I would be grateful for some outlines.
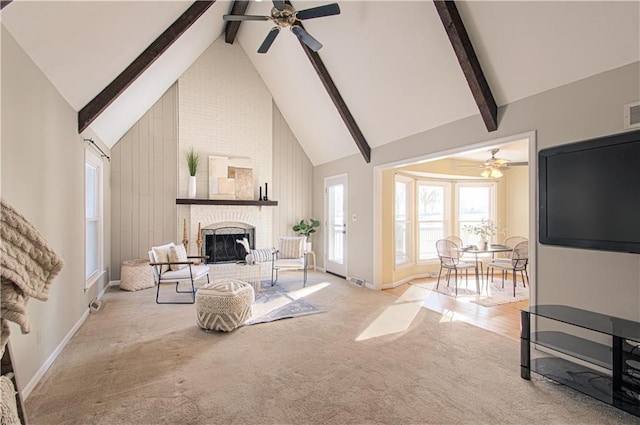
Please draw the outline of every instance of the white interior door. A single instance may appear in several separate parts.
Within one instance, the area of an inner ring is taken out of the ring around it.
[[[326,271],[343,277],[347,275],[346,265],[347,243],[347,174],[326,178],[325,182],[325,255],[324,262]]]

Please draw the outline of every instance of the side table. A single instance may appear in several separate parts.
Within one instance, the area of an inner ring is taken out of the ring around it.
[[[306,253],[307,257],[311,257],[313,258],[313,262],[314,272],[317,271],[316,268],[316,256],[314,251],[307,251]],[[309,261],[307,258],[307,262]]]
[[[250,284],[253,288],[256,295],[261,291],[261,264],[259,263],[251,264],[247,264],[243,262],[239,262],[235,264],[234,278],[236,279]]]

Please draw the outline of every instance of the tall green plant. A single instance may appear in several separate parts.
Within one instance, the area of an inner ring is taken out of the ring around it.
[[[185,156],[189,170],[190,176],[195,176],[197,171],[197,170],[200,160],[199,154],[195,151],[193,147],[192,147],[186,152]]]

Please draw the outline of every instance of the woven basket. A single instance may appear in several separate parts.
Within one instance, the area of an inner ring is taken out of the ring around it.
[[[120,289],[131,291],[135,291],[149,288],[155,286],[155,284],[153,272],[148,260],[140,259],[135,260],[126,260],[122,262]]]

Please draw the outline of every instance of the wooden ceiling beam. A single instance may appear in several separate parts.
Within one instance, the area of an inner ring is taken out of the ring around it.
[[[227,21],[225,25],[225,42],[229,44],[233,44],[237,36],[241,21]],[[229,14],[232,15],[244,15],[249,5],[250,1],[246,0],[237,0],[233,2],[231,10]]]
[[[313,51],[298,38],[299,42],[330,97],[348,130],[352,136],[366,163],[370,163],[371,159],[371,149],[340,93],[332,79],[328,71],[318,53]],[[294,24],[304,28],[303,24],[297,19]],[[291,5],[290,1],[286,0],[287,4]]]
[[[78,128],[79,134],[83,131],[154,62],[205,12],[215,1],[197,0],[175,21],[121,73],[95,97],[78,112]]]
[[[343,120],[347,128],[352,136],[366,163],[370,163],[371,159],[371,149],[349,110],[318,53],[313,51],[305,44],[302,41],[298,40],[325,88],[329,96],[333,102],[339,114]]]
[[[485,77],[469,37],[454,1],[433,0],[434,4],[443,24],[461,67],[483,119],[486,127],[489,132],[495,131],[498,127],[497,110],[497,105]]]

